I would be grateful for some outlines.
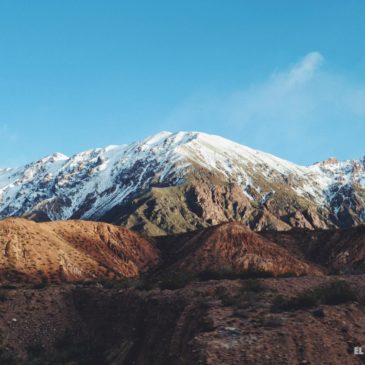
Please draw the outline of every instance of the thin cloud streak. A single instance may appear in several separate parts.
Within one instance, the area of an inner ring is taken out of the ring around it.
[[[362,130],[365,126],[365,85],[353,81],[343,76],[325,70],[325,58],[318,52],[311,52],[291,67],[285,71],[273,73],[265,82],[233,92],[227,95],[195,95],[174,111],[167,121],[167,125],[175,129],[193,129],[213,131],[219,134],[219,125],[228,126],[234,135],[244,143],[260,147],[269,151],[274,151],[278,150],[287,157],[305,145],[315,150],[323,148],[325,132],[335,133],[334,129],[336,125],[345,128],[345,123],[353,125],[353,130]]]

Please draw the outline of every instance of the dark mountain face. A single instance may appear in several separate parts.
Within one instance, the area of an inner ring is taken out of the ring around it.
[[[184,232],[229,221],[238,221],[255,230],[287,230],[293,227],[313,229],[322,228],[349,228],[365,222],[365,166],[363,160],[346,161],[340,162],[333,159],[307,167],[303,167],[215,136],[192,132],[169,133],[164,132],[139,142],[126,146],[115,146],[83,152],[70,158],[60,154],[55,154],[20,168],[0,170],[0,217],[26,217],[39,221],[77,219],[84,219],[116,223],[150,235]]]
[[[295,229],[285,232],[262,232],[263,236],[285,248],[297,257],[301,259],[309,260],[314,264],[320,265],[327,268],[330,273],[347,274],[356,274],[363,273],[365,269],[365,226],[359,226],[354,228],[343,230],[322,230],[312,231],[304,229]]]

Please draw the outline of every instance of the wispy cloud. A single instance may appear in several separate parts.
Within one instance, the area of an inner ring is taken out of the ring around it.
[[[290,88],[298,87],[306,83],[312,79],[322,64],[324,60],[323,56],[317,52],[311,52],[304,57],[300,62],[293,67],[287,72],[280,74],[276,76],[277,81]]]
[[[244,88],[225,95],[207,94],[193,96],[175,110],[168,120],[168,124],[175,129],[211,130],[218,133],[223,130],[229,135],[235,134],[242,142],[268,150],[275,150],[279,144],[284,156],[286,149],[293,154],[293,149],[303,145],[304,140],[311,144],[311,148],[317,148],[324,143],[323,134],[327,131],[333,133],[340,132],[341,128],[346,129],[346,124],[352,124],[352,131],[359,130],[359,126],[365,129],[365,85],[354,81],[342,75],[327,71],[324,57],[318,52],[311,52],[295,64],[283,71],[273,73],[264,82]]]

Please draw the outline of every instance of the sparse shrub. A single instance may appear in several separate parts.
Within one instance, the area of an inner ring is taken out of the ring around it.
[[[318,287],[316,290],[316,294],[320,299],[323,304],[331,305],[335,305],[357,300],[357,295],[348,283],[344,281],[336,281],[322,287]]]
[[[281,327],[283,324],[283,320],[281,318],[273,317],[269,317],[271,318],[266,318],[263,322],[263,326],[267,327],[278,328],[276,327]]]
[[[108,289],[115,289],[122,288],[122,286],[119,287],[119,285],[122,283],[117,283],[111,280],[104,280],[106,281],[102,281],[101,283],[103,287],[103,288]]]
[[[241,290],[244,291],[252,292],[257,293],[267,290],[267,287],[259,281],[254,279],[248,279],[242,283],[242,287]]]
[[[205,316],[200,319],[199,325],[201,332],[210,332],[214,331],[215,328],[213,319],[207,316]]]
[[[1,289],[8,290],[14,290],[18,288],[14,285],[9,284],[5,284],[1,286]]]
[[[241,308],[241,297],[237,296],[234,296],[228,295],[226,296],[221,298],[222,303],[224,306]]]
[[[216,327],[214,324],[214,320],[209,315],[209,310],[210,306],[209,305],[203,298],[199,298],[195,303],[194,313],[196,314],[197,320],[197,325],[199,329],[200,332],[213,332]]]
[[[341,270],[336,268],[330,268],[328,271],[328,275],[333,276],[337,276],[341,274]]]
[[[236,309],[234,312],[234,314],[235,316],[240,318],[247,319],[249,316],[247,312],[243,309]]]
[[[306,292],[301,293],[295,298],[293,303],[295,304],[296,309],[303,309],[310,308],[318,304],[319,300],[318,296],[317,295],[314,291],[304,291]]]
[[[250,291],[245,291],[247,292],[241,292],[241,293],[238,297],[238,301],[236,305],[239,308],[243,309],[256,305],[260,298],[261,297],[259,293]]]
[[[319,309],[314,309],[316,310],[312,311],[312,315],[319,318],[323,318],[327,315],[326,314],[323,308],[317,308]]]
[[[7,300],[7,296],[4,290],[0,290],[0,302],[5,302]]]
[[[227,296],[227,288],[223,286],[218,286],[215,290],[215,296],[219,299],[221,299]]]
[[[156,282],[146,279],[141,279],[137,284],[136,289],[140,290],[144,290],[147,291],[155,289],[157,285]]]
[[[138,278],[129,278],[119,282],[119,287],[125,289],[130,288],[134,288],[138,290],[151,290],[155,288],[156,287],[156,283],[148,279]]]
[[[105,289],[117,289],[115,290],[134,288],[138,290],[150,290],[154,289],[157,285],[154,281],[147,279],[136,277],[131,277],[133,278],[117,279],[113,280],[113,279],[97,281],[89,280],[75,282],[76,288],[101,287],[101,286]]]
[[[41,289],[45,288],[48,284],[48,278],[46,277],[42,277],[41,281],[38,283],[34,284],[32,288],[35,289]]]
[[[45,361],[43,357],[38,357],[40,358],[35,358],[31,359],[29,358],[26,363],[26,365],[45,365]],[[48,361],[47,364],[49,364]]]
[[[254,270],[250,269],[246,271],[238,272],[235,271],[231,268],[225,268],[220,270],[214,270],[210,269],[200,272],[197,277],[199,281],[220,280],[235,280],[239,279],[246,280],[244,279],[266,278],[275,276],[270,272],[263,271],[259,270]]]
[[[365,270],[365,267],[363,263],[359,263],[349,267],[333,268],[332,267],[329,271],[329,275],[359,275],[364,274]]]
[[[46,287],[46,284],[42,282],[38,283],[37,283],[32,286],[33,289],[38,289],[36,290],[41,289],[42,289]]]
[[[216,288],[215,294],[217,298],[221,300],[222,304],[225,306],[238,306],[241,298],[240,297],[239,295],[233,295],[228,292],[227,288],[223,287],[224,286],[220,286]]]
[[[223,306],[229,306],[243,309],[251,306],[255,304],[261,297],[261,293],[268,289],[259,281],[254,279],[250,279],[243,282],[237,294],[231,295],[225,287],[221,286],[217,287],[215,294],[222,302]]]
[[[194,276],[190,274],[184,273],[174,273],[176,274],[172,274],[168,277],[159,283],[159,286],[161,290],[167,289],[170,290],[174,290],[183,288],[194,279]]]
[[[285,298],[281,295],[279,295],[275,297],[272,303],[271,310],[273,312],[277,312],[289,310],[293,309],[289,304],[290,302],[291,301]]]
[[[52,363],[59,363],[63,364],[70,363],[76,363],[80,365],[87,365],[98,364],[105,363],[102,354],[102,349],[86,341],[82,341],[75,339],[70,332],[71,331],[67,331],[55,341],[54,345],[56,352]]]
[[[277,275],[278,278],[285,278],[296,277],[300,277],[307,276],[307,274],[306,273],[302,273],[298,274],[294,272],[287,272]]]
[[[301,293],[296,297],[287,299],[282,296],[277,296],[272,303],[272,312],[288,311],[311,308],[319,304],[334,305],[350,302],[358,299],[356,294],[348,283],[344,281],[335,281],[333,282],[319,286],[313,289],[307,290]]]
[[[300,293],[297,297],[293,298],[287,299],[280,295],[275,298],[272,305],[272,312],[292,311],[296,310],[312,308],[318,304],[318,299],[312,291]]]
[[[72,344],[72,335],[69,330],[66,330],[64,334],[61,336],[55,339],[54,343],[54,347],[57,349],[62,349],[68,347]]]
[[[87,279],[85,280],[84,280],[78,283],[79,284],[85,287],[92,287],[97,285],[97,282],[95,280]]]
[[[35,343],[27,346],[26,349],[27,353],[30,358],[37,358],[41,356],[44,352],[44,347],[39,343]]]
[[[224,279],[228,279],[228,280],[237,278],[237,274],[236,273],[232,271],[227,269],[219,270],[214,270],[208,269],[203,271],[198,274],[198,279],[201,281],[220,280]]]

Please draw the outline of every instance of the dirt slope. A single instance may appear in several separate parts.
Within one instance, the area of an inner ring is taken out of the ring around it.
[[[298,275],[304,274],[321,275],[321,270],[310,263],[299,259],[285,249],[254,232],[246,228],[242,223],[232,222],[185,234],[156,238],[157,244],[164,256],[164,270],[179,272],[198,272],[206,270],[217,270],[228,269],[235,272],[252,271],[260,271],[269,272],[275,275],[290,273]]]
[[[102,223],[78,221],[43,223],[36,223],[23,219],[7,219],[0,222],[0,246],[1,250],[0,261],[1,279],[13,281],[17,279],[32,280],[70,281],[97,278],[130,277],[145,271],[151,266],[157,265],[158,259],[158,250],[152,246],[150,242],[131,232],[126,229]]]

